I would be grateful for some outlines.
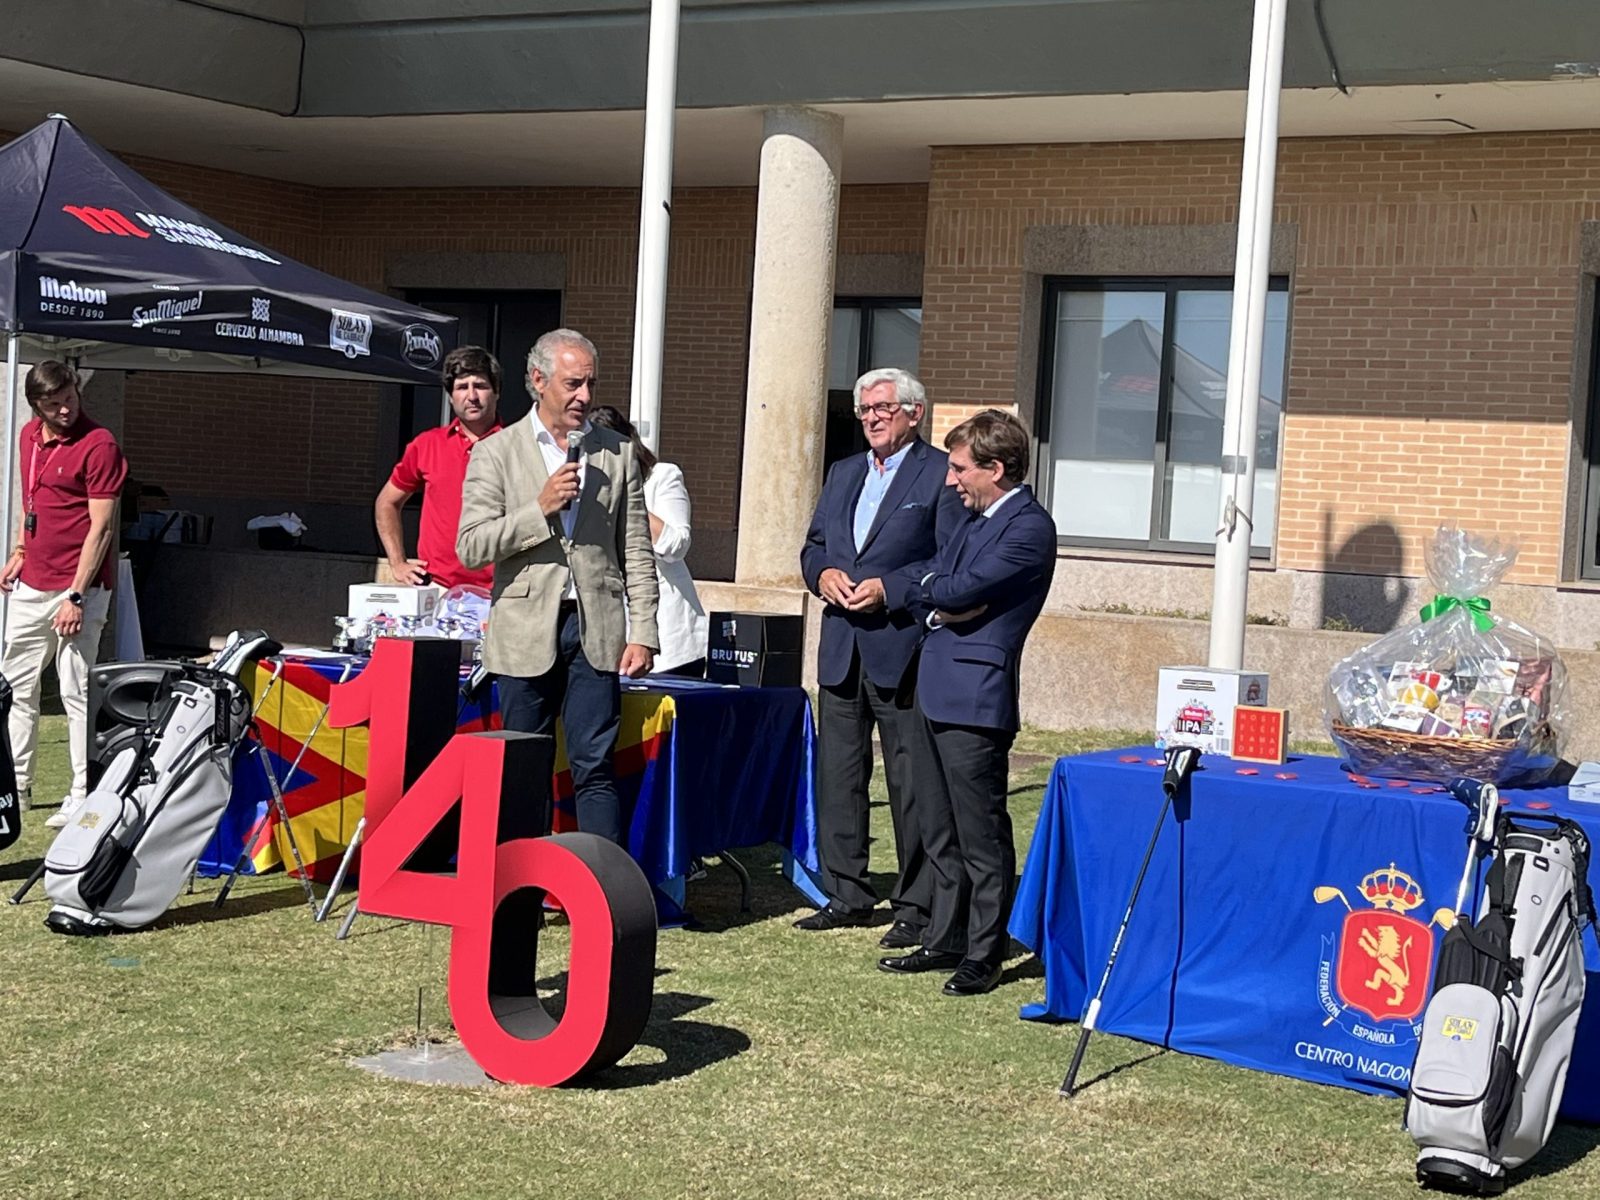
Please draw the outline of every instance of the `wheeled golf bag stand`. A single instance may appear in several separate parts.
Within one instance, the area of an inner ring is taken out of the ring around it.
[[[12,704],[12,689],[4,677],[0,675],[0,850],[7,849],[19,839],[22,828],[22,808],[18,791],[8,732],[10,711]]]
[[[65,934],[91,934],[144,927],[164,913],[183,887],[230,800],[234,749],[248,730],[252,713],[249,693],[234,674],[189,664],[164,664],[171,685],[149,705],[147,722],[116,751],[94,789],[47,851],[44,863],[46,889],[55,904],[45,922],[50,929]]]
[[[1539,814],[1506,812],[1494,823],[1494,860],[1487,875],[1487,902],[1474,923],[1464,912],[1443,940],[1433,993],[1426,1010],[1404,1121],[1418,1147],[1417,1178],[1422,1186],[1471,1195],[1493,1195],[1505,1189],[1504,1172],[1527,1161],[1543,1147],[1553,1127],[1563,1092],[1585,988],[1581,936],[1595,918],[1588,882],[1589,842],[1575,822]]]

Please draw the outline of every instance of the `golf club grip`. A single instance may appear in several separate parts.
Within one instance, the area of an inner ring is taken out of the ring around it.
[[[15,892],[10,899],[11,905],[20,905],[24,897],[43,876],[46,869],[45,863],[42,859],[39,864]]]
[[[1092,1032],[1092,1028],[1083,1025],[1072,1057],[1067,1074],[1060,1088],[1060,1093],[1069,1097],[1074,1094],[1077,1076],[1084,1058],[1088,1042]]]

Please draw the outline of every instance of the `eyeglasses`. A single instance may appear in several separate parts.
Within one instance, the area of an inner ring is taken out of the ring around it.
[[[884,402],[876,404],[859,406],[856,411],[859,420],[865,420],[870,416],[875,416],[881,419],[888,420],[897,412],[902,411],[902,406],[896,402]]]

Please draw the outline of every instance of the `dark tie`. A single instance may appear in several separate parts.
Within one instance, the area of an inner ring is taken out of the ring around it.
[[[958,568],[961,554],[972,530],[983,518],[974,515],[957,529],[950,539],[940,557],[948,573],[952,573]]]

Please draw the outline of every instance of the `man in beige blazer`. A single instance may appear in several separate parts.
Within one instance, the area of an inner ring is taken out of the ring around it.
[[[528,386],[537,403],[527,416],[481,441],[470,460],[463,488],[457,555],[469,569],[493,564],[492,605],[483,653],[484,666],[496,679],[503,722],[507,730],[551,735],[559,714],[565,730],[580,829],[622,843],[621,810],[614,780],[613,751],[620,720],[619,674],[637,678],[649,670],[659,645],[656,621],[658,590],[640,468],[631,442],[586,420],[596,379],[597,352],[588,338],[564,328],[542,335],[528,354]],[[581,452],[571,462],[568,442],[581,436]]]

